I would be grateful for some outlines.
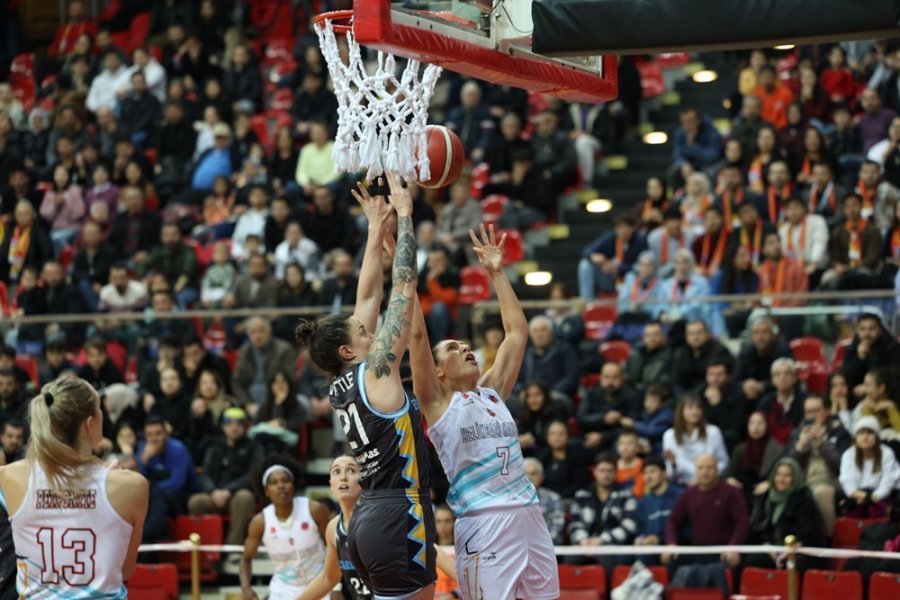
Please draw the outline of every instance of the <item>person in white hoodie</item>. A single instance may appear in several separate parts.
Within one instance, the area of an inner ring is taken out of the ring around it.
[[[126,74],[122,79],[117,91],[124,96],[131,90],[131,75],[136,72],[141,71],[144,75],[148,91],[163,104],[167,99],[167,76],[165,70],[149,52],[146,47],[140,46],[134,50],[132,55],[133,65],[126,69]]]
[[[844,511],[849,515],[864,518],[879,518],[886,515],[891,494],[900,484],[900,467],[891,448],[879,441],[881,428],[875,416],[867,415],[858,419],[854,426],[854,444],[842,454],[840,467],[839,480],[844,493],[847,497]]]
[[[304,269],[308,281],[316,279],[321,275],[321,255],[318,245],[312,240],[305,236],[301,224],[296,221],[290,221],[285,228],[285,239],[274,250],[275,269],[276,279],[283,280],[285,269],[289,263],[294,262],[299,263]]]
[[[95,114],[99,109],[104,108],[114,109],[117,101],[117,92],[128,77],[128,69],[122,62],[117,50],[108,50],[104,56],[104,68],[92,81],[86,101],[86,108]]]

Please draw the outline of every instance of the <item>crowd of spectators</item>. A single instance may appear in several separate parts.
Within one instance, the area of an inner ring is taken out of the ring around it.
[[[739,74],[738,113],[725,137],[695,108],[682,109],[670,173],[647,181],[647,199],[586,248],[578,266],[579,293],[585,300],[612,293],[641,329],[629,359],[588,366],[597,383],[584,385],[585,358],[562,326],[571,315],[551,311],[532,319],[518,388],[510,403],[519,425],[528,476],[535,482],[554,542],[586,545],[779,543],[789,533],[808,545],[826,543],[838,515],[883,517],[900,489],[899,344],[876,314],[861,315],[840,369],[832,374],[824,395],[807,394],[787,342],[804,331],[804,321],[753,316],[754,303],[712,304],[690,300],[715,293],[776,293],[892,287],[900,261],[900,98],[897,93],[900,46],[874,44],[850,58],[840,45],[821,55],[798,50],[787,70],[756,50]],[[16,316],[94,315],[90,322],[52,320],[3,328],[6,344],[0,348],[0,441],[5,461],[20,460],[27,431],[23,417],[36,381],[16,364],[17,353],[38,356],[38,384],[69,373],[88,379],[103,396],[105,450],[151,479],[155,490],[145,540],[165,538],[168,517],[185,512],[230,514],[227,543],[240,543],[255,505],[248,474],[266,451],[295,450],[303,423],[333,424],[326,381],[292,345],[292,319],[228,318],[221,325],[234,365],[212,350],[190,320],[165,318],[188,308],[344,307],[355,303],[356,269],[366,228],[347,191],[355,182],[334,173],[331,150],[337,107],[316,42],[307,35],[296,42],[296,71],[280,82],[293,98],[290,109],[270,120],[267,65],[243,33],[239,15],[209,0],[197,3],[156,2],[149,44],[125,57],[75,0],[42,68],[54,77],[30,113],[0,84],[0,277]],[[489,165],[485,193],[505,193],[517,218],[554,219],[559,195],[573,184],[594,182],[598,149],[618,152],[638,112],[636,65],[628,57],[620,62],[621,101],[598,107],[551,102],[533,114],[524,91],[446,76],[448,103],[436,109],[460,136],[470,161]],[[465,175],[440,196],[415,187],[421,304],[434,340],[453,334],[462,267],[471,260],[467,231],[482,220]],[[502,339],[502,328],[488,322],[477,359],[488,368]],[[750,333],[736,355],[717,339]],[[277,121],[271,145],[255,124]],[[772,306],[803,304],[799,299],[774,299]],[[737,567],[743,558],[729,553],[720,559]],[[661,562],[679,564],[687,557],[663,556]]]

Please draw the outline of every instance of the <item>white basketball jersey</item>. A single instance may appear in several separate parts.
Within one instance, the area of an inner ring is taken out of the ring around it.
[[[479,387],[475,392],[455,392],[448,407],[437,423],[429,425],[428,434],[439,454],[442,465],[450,482],[450,489],[447,500],[457,517],[484,509],[500,509],[538,504],[537,492],[524,473],[522,453],[516,423],[505,404],[495,390]]]
[[[58,495],[53,492],[39,461],[33,461],[26,493],[21,506],[10,519],[17,558],[17,592],[28,599],[53,598],[80,599],[111,599],[128,598],[122,577],[122,571],[133,529],[113,508],[107,497],[107,469],[100,465],[89,467],[89,476],[85,478],[85,491],[78,495]]]
[[[268,505],[263,511],[265,528],[263,538],[263,542],[275,568],[270,584],[270,600],[293,599],[303,591],[306,587],[324,568],[325,553],[326,549],[320,536],[318,528],[309,511],[309,500],[304,497],[294,497],[292,516],[284,523],[276,518],[274,505]]]

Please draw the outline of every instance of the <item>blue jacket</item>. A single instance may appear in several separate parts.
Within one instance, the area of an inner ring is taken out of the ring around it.
[[[171,437],[167,440],[165,451],[151,458],[147,465],[140,461],[146,442],[140,441],[136,453],[141,472],[151,483],[154,489],[179,493],[187,493],[192,491],[194,480],[194,467],[191,455],[187,448],[181,441]]]
[[[652,415],[647,415],[646,411],[642,411],[640,419],[634,422],[634,429],[639,436],[647,438],[653,447],[653,452],[659,452],[661,449],[662,437],[666,430],[672,426],[674,413],[672,407],[662,407],[657,412]]]
[[[648,249],[646,238],[636,232],[625,248],[622,264],[618,267],[619,274],[623,276],[632,269],[641,253]],[[583,258],[588,258],[593,254],[598,253],[603,255],[609,259],[616,257],[616,239],[614,231],[610,231],[597,238],[584,248],[582,255]]]
[[[704,118],[694,142],[689,145],[684,129],[680,127],[676,130],[674,144],[674,162],[679,166],[685,162],[689,162],[697,170],[701,170],[717,161],[722,154],[722,137],[708,118]]]
[[[573,346],[557,340],[552,342],[543,355],[538,356],[534,347],[529,345],[524,356],[518,382],[521,387],[533,381],[538,380],[545,384],[551,391],[558,391],[570,396],[574,396],[578,389],[579,379],[579,360],[577,351]]]
[[[665,528],[673,507],[684,491],[682,487],[669,483],[665,492],[661,495],[657,496],[645,489],[645,495],[638,500],[635,514],[636,528],[636,533],[639,538],[644,536],[655,535],[660,539],[660,543],[665,543]]]

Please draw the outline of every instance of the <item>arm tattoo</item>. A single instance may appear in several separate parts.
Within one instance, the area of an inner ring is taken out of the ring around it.
[[[408,310],[413,294],[417,293],[413,289],[409,291],[410,297],[406,296],[402,288],[417,281],[416,256],[416,246],[411,217],[399,217],[398,222],[398,236],[397,249],[392,272],[393,287],[382,327],[377,334],[368,358],[368,363],[377,379],[391,375],[391,364],[399,360],[394,351],[394,346],[400,337],[404,327],[409,327]]]
[[[406,317],[407,307],[410,302],[409,298],[405,297],[396,287],[392,292],[382,327],[377,334],[376,338],[372,345],[368,359],[368,364],[377,379],[391,375],[391,364],[396,361],[397,357],[393,350],[393,346],[401,334],[402,328],[408,324]]]
[[[400,217],[398,220],[398,238],[396,255],[393,266],[392,277],[394,284],[411,282],[416,280],[417,276],[416,264],[416,242],[411,217]]]

